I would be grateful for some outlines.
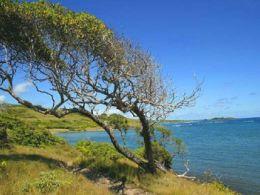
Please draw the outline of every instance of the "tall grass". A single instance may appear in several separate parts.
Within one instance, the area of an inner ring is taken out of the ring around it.
[[[1,161],[5,161],[7,165],[3,177],[0,178],[0,194],[6,195],[19,194],[92,194],[112,194],[109,190],[90,181],[96,179],[92,176],[96,175],[109,177],[112,180],[126,180],[127,185],[133,185],[153,194],[164,195],[232,195],[236,193],[218,183],[199,183],[176,177],[173,173],[160,173],[156,175],[146,174],[134,164],[120,155],[114,156],[113,151],[107,152],[106,147],[99,147],[103,152],[98,152],[94,148],[95,155],[89,151],[77,150],[66,144],[58,144],[54,146],[47,146],[44,148],[38,148],[26,146],[14,146],[10,149],[4,149],[0,150],[0,157]],[[60,167],[61,162],[68,165],[75,166],[87,167],[90,171],[85,174],[73,174],[65,169]],[[110,146],[105,145],[109,150],[111,149]]]
[[[21,146],[16,146],[11,149],[0,150],[0,159],[6,162],[6,169],[4,175],[0,179],[0,194],[6,195],[33,194],[76,194],[83,195],[88,194],[99,195],[111,194],[109,190],[92,182],[82,175],[76,175],[71,173],[64,169],[58,167],[58,161],[67,162],[73,162],[78,157],[79,153],[68,146],[61,145],[58,149],[54,147],[40,148],[36,148]],[[63,153],[63,149],[65,149]]]

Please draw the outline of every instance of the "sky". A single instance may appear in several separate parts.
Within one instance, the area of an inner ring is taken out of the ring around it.
[[[217,117],[260,117],[260,10],[260,0],[162,0],[158,1],[152,0],[80,0],[73,1],[69,0],[52,0],[52,2],[57,2],[74,11],[85,11],[94,15],[103,21],[108,27],[130,39],[152,54],[156,60],[162,67],[162,73],[165,78],[173,81],[172,85],[176,88],[177,94],[189,93],[196,85],[196,81],[203,81],[202,92],[195,105],[184,109],[178,110],[169,117],[171,119],[199,119]],[[29,99],[35,98],[34,94],[30,91],[30,84],[26,82],[22,82],[17,86],[20,93]],[[11,98],[0,92],[0,101],[12,102]]]

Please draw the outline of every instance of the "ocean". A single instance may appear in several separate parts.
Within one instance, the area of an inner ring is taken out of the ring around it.
[[[188,159],[190,167],[190,171],[188,175],[200,178],[205,178],[206,173],[210,173],[215,177],[221,180],[224,184],[237,191],[243,194],[250,195],[260,195],[260,118],[247,118],[245,119],[219,120],[206,120],[177,123],[164,123],[162,124],[170,129],[176,137],[181,138],[186,145],[186,154],[181,156],[176,156],[173,161],[173,169],[177,172],[182,174],[185,170],[183,165]],[[106,133],[101,131],[97,132],[73,132],[59,133],[58,135],[66,139],[70,144],[74,144],[78,141],[84,139],[103,142],[109,142],[109,139]],[[129,130],[127,134],[127,146],[133,149],[139,146],[135,130]],[[116,134],[121,143],[120,135]]]

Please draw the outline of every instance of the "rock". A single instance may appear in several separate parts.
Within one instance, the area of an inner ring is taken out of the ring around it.
[[[67,161],[67,167],[73,167],[73,162],[69,161],[68,163]]]
[[[87,168],[84,168],[80,170],[79,173],[83,173],[82,174],[90,172],[91,171]]]

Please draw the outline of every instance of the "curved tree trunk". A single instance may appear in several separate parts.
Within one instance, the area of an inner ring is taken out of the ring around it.
[[[135,112],[139,118],[140,121],[142,126],[142,133],[144,141],[145,153],[146,157],[148,161],[148,166],[149,172],[154,173],[152,174],[156,173],[156,167],[157,167],[155,163],[152,146],[151,137],[150,128],[149,123],[146,118],[142,111],[140,111],[136,106],[135,111]]]
[[[151,141],[151,137],[149,127],[148,127],[145,125],[144,125],[142,130],[143,138],[144,138],[145,152],[148,162],[149,171],[152,173],[156,173],[156,167],[153,154],[152,146]]]

